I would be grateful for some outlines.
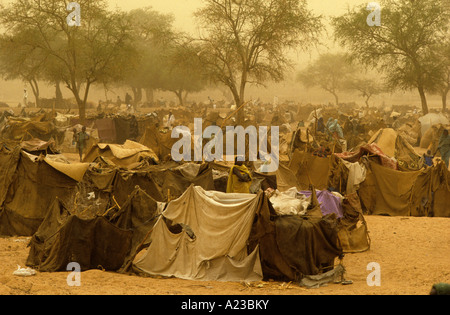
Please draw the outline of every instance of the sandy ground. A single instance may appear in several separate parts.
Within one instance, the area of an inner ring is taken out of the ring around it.
[[[249,283],[237,282],[191,281],[172,278],[147,278],[97,270],[90,270],[81,273],[80,286],[70,286],[66,283],[70,272],[39,273],[33,276],[24,277],[13,275],[18,265],[24,267],[28,252],[28,237],[18,237],[0,238],[0,295],[199,295],[225,295],[229,296],[246,295],[419,295],[427,295],[434,283],[443,282],[450,283],[450,218],[433,218],[366,216],[372,242],[370,250],[362,253],[346,254],[343,263],[346,269],[345,278],[354,282],[348,285],[330,283],[326,286],[315,289],[307,289],[295,283],[286,283],[273,281]],[[366,270],[370,262],[377,262],[380,267],[380,286],[368,286],[367,279],[372,270]]]

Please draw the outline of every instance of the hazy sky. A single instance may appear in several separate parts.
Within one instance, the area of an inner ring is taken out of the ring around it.
[[[170,13],[174,15],[176,27],[190,32],[195,31],[195,26],[192,15],[196,10],[202,6],[202,0],[110,0],[109,2],[112,7],[118,6],[120,8],[124,10],[129,10],[137,8],[149,6],[162,13]],[[308,3],[309,8],[313,10],[316,14],[321,14],[325,16],[337,15],[345,12],[347,7],[356,5],[369,3],[374,0],[310,0]]]
[[[153,9],[162,13],[170,13],[175,17],[174,26],[177,30],[189,32],[194,36],[197,35],[195,22],[192,14],[203,5],[203,0],[109,0],[110,7],[113,8],[117,7],[125,11],[143,7],[152,7]],[[332,16],[344,14],[348,7],[364,4],[377,0],[308,0],[308,6],[316,15],[321,15],[325,18]],[[288,81],[281,84],[276,85],[275,92],[273,89],[266,91],[269,98],[275,93],[282,98],[299,100],[307,102],[314,100],[313,94],[317,94],[321,96],[317,101],[333,101],[332,97],[322,91],[306,91],[300,88],[298,85]],[[7,100],[17,96],[21,97],[22,83],[12,89],[9,83],[0,82],[0,100]],[[318,52],[314,49],[307,53],[302,53],[292,58],[300,67],[304,66],[317,56]],[[324,52],[329,49],[334,51],[332,41],[325,38],[321,41],[327,43],[328,48],[322,48],[320,52]],[[402,96],[402,101],[408,102],[417,101],[416,95],[406,100]],[[12,2],[12,0],[0,0],[0,3],[5,4]],[[53,88],[50,88],[49,96],[54,93]]]

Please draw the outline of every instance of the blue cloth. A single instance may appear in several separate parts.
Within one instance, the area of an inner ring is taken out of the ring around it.
[[[425,154],[424,155],[425,164],[428,166],[432,166],[433,164],[433,156],[432,156]]]

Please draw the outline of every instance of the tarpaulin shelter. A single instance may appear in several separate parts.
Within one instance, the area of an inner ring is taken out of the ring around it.
[[[130,251],[133,233],[132,231],[119,228],[110,222],[103,216],[85,218],[71,213],[63,203],[57,197],[51,205],[47,215],[30,241],[30,252],[26,264],[42,272],[50,272],[66,270],[69,263],[74,262],[78,263],[82,271],[90,269],[118,270],[122,265]]]
[[[149,148],[139,143],[127,139],[123,145],[115,144],[110,144],[102,143],[94,144],[86,153],[83,159],[83,162],[92,162],[96,160],[99,156],[107,158],[119,167],[127,168],[134,165],[139,162],[143,159],[152,160],[158,162],[159,160],[155,153]]]
[[[109,221],[119,228],[126,230],[129,230],[133,231],[130,249],[119,271],[124,272],[131,271],[132,261],[139,252],[150,245],[150,236],[154,226],[164,209],[166,204],[155,200],[137,185],[135,189],[124,204],[113,214],[111,216]]]
[[[428,149],[430,150],[432,155],[436,154],[440,155],[440,151],[438,149],[439,141],[443,131],[445,128],[445,126],[441,124],[437,124],[430,127],[422,136],[420,143],[420,147],[423,148]]]
[[[135,260],[133,265],[136,271],[146,274],[168,276],[173,276],[186,279],[232,281],[245,280],[278,279],[299,280],[303,275],[320,273],[326,270],[333,269],[334,259],[342,253],[337,237],[337,221],[335,216],[304,216],[292,215],[281,216],[277,215],[268,198],[262,191],[257,194],[229,194],[207,190],[191,185],[181,197],[168,203],[165,210],[154,227],[151,237],[151,243],[146,252],[139,258]]]
[[[40,153],[47,154],[55,154],[59,153],[57,149],[56,148],[56,144],[55,140],[51,139],[47,141],[44,141],[40,139],[35,138],[30,140],[22,141],[18,144],[21,148],[29,153],[36,155],[39,155]]]
[[[147,127],[139,141],[142,144],[148,147],[153,150],[160,160],[164,160],[166,158],[171,155],[171,151],[172,147],[179,139],[175,139],[171,137],[171,132],[167,130],[162,132],[156,125],[152,125]]]
[[[334,214],[324,216],[316,215],[316,211],[311,210],[311,214],[303,217],[298,215],[277,215],[267,198],[260,194],[259,203],[249,239],[249,253],[258,246],[264,280],[270,279],[288,281],[298,281],[306,275],[316,275],[334,268],[334,260],[342,254],[342,249],[339,244],[338,237],[337,219]]]
[[[257,247],[248,255],[247,250],[247,242],[258,205],[259,199],[256,195],[248,194],[232,194],[210,191],[191,185],[180,198],[170,202],[154,227],[151,237],[151,243],[145,254],[134,262],[134,266],[142,272],[154,275],[173,276],[184,279],[233,281],[244,280],[261,280],[263,276]],[[170,228],[173,224],[183,224],[183,229],[173,233]]]
[[[158,184],[164,201],[180,197],[188,188],[191,185],[199,186],[206,190],[214,190],[215,188],[212,169],[209,163],[204,163],[200,164],[194,163],[182,163],[184,164],[174,166],[170,163],[168,167],[160,166],[150,166],[147,170],[151,175],[152,179]]]
[[[450,122],[444,114],[440,113],[429,113],[423,116],[422,116],[418,119],[421,124],[421,132],[422,138],[425,134],[432,126],[441,124],[445,126],[450,124]]]
[[[450,192],[450,187],[449,183],[450,173],[442,162],[435,166],[417,171],[399,171],[384,167],[374,162],[370,162],[370,168],[367,174],[366,179],[361,185],[358,191],[363,208],[370,214],[388,215],[395,216],[435,216],[450,217],[450,212],[449,200]]]
[[[397,133],[394,129],[389,128],[385,128],[377,131],[368,142],[369,144],[376,143],[378,147],[382,150],[382,152],[388,156],[396,159],[399,168],[405,170],[417,170],[423,167],[423,159],[405,139]]]
[[[289,164],[289,168],[296,177],[298,184],[299,184],[297,188],[301,190],[308,189],[311,184],[315,187],[320,190],[328,188],[328,183],[330,168],[330,157],[325,158],[316,156],[306,152],[295,150],[294,154],[291,159]]]
[[[73,164],[68,164],[56,161],[49,157],[41,158],[27,153],[19,148],[17,148],[13,151],[0,155],[1,164],[0,189],[0,235],[9,235],[30,236],[35,232],[47,214],[48,208],[56,196],[66,202],[73,202],[78,182],[81,181],[88,166],[89,165],[81,163]]]
[[[14,118],[10,117],[1,132],[1,136],[6,139],[16,140],[17,141],[28,140],[36,138],[46,141],[50,140],[52,138],[56,140],[63,137],[63,133],[57,129],[55,125],[52,121],[45,120],[40,116],[32,119],[28,119]]]

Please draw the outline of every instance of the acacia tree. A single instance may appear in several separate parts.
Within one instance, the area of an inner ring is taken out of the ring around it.
[[[334,96],[336,105],[339,106],[339,97],[338,93],[347,89],[347,81],[350,75],[354,73],[354,68],[345,54],[339,53],[328,53],[320,56],[311,64],[305,69],[297,74],[297,80],[301,82],[304,86],[308,88],[316,86],[330,93]]]
[[[106,0],[78,0],[82,14],[80,26],[70,26],[67,20],[68,13],[67,5],[70,1],[58,0],[16,0],[0,11],[0,21],[5,28],[7,34],[16,32],[24,29],[34,32],[34,36],[20,44],[40,51],[44,54],[50,56],[53,64],[51,75],[55,76],[53,82],[62,81],[72,93],[77,103],[81,120],[85,118],[86,104],[91,86],[97,82],[113,81],[118,79],[126,69],[125,65],[131,60],[133,51],[129,41],[129,25],[121,12],[109,12],[106,8]]]
[[[177,96],[180,105],[183,105],[189,93],[202,91],[207,83],[207,76],[204,71],[198,55],[199,49],[188,40],[187,38],[185,41],[172,44],[166,55],[167,57],[164,72],[163,70],[164,80],[164,90],[171,91]]]
[[[444,113],[447,109],[447,96],[450,91],[450,40],[448,40],[443,44],[436,48],[438,53],[438,60],[436,61],[437,67],[436,71],[434,72],[437,83],[430,92],[440,95],[442,102],[442,110]]]
[[[287,50],[297,48],[306,49],[317,42],[317,37],[322,29],[320,17],[314,15],[307,8],[306,0],[247,0],[243,1],[229,0],[205,0],[205,6],[198,10],[195,14],[204,33],[198,37],[202,47],[199,56],[211,79],[216,82],[222,83],[230,89],[237,107],[243,105],[245,101],[245,90],[248,84],[264,85],[267,80],[280,81],[284,78],[284,71],[291,65],[286,55]],[[244,117],[244,111],[240,110],[238,116],[237,122],[242,124]]]
[[[131,25],[131,36],[133,44],[137,52],[134,63],[130,65],[129,70],[122,83],[131,87],[134,94],[134,101],[137,102],[142,98],[142,90],[145,90],[148,102],[153,102],[153,91],[164,87],[164,72],[166,71],[167,59],[167,54],[170,46],[176,39],[176,35],[173,29],[173,23],[174,19],[172,15],[162,14],[148,7],[131,10],[128,14],[128,19]]]
[[[0,36],[0,72],[5,80],[11,80],[19,79],[29,84],[34,95],[37,108],[40,104],[40,93],[39,82],[42,78],[42,72],[44,71],[48,56],[44,54],[40,51],[31,47],[23,45],[22,43],[34,35],[33,33],[26,30],[17,30],[19,31],[12,34]]]
[[[382,93],[385,91],[384,86],[375,80],[371,78],[363,76],[357,76],[349,79],[346,85],[349,90],[357,91],[362,98],[363,96],[366,107],[369,107],[369,100],[374,96]]]
[[[433,68],[430,64],[430,60],[435,60],[433,47],[444,40],[449,18],[449,14],[442,10],[441,4],[433,0],[414,1],[410,0],[381,0],[381,26],[368,26],[367,19],[369,13],[366,9],[366,4],[350,9],[346,14],[332,19],[336,38],[340,44],[349,48],[353,56],[362,63],[377,68],[385,73],[391,88],[409,89],[414,88],[418,90],[420,96],[423,114],[429,113],[425,91],[432,88]]]

